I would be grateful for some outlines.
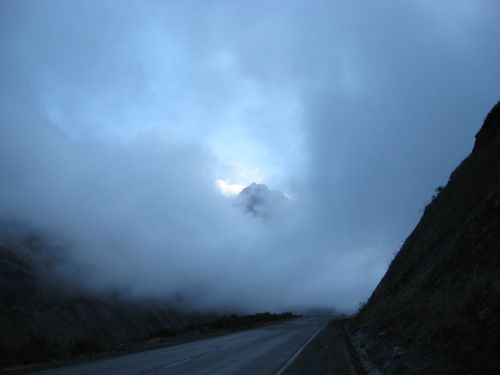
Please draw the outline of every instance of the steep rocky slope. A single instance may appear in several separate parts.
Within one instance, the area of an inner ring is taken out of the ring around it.
[[[472,152],[452,174],[446,187],[438,188],[432,201],[426,208],[420,222],[406,241],[368,302],[361,310],[351,326],[354,339],[387,374],[500,374],[500,102],[488,114],[476,138],[475,145]]]

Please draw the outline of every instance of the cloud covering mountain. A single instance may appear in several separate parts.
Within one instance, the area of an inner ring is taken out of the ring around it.
[[[264,184],[259,184],[253,183],[245,188],[235,197],[235,205],[242,209],[246,213],[250,214],[256,217],[260,217],[264,219],[270,219],[277,215],[281,215],[286,214],[287,208],[290,208],[291,202],[283,193],[277,190],[271,190]]]
[[[337,306],[349,311],[368,296],[384,272],[392,256],[416,222],[436,186],[444,184],[452,167],[469,152],[477,125],[500,94],[500,52],[495,35],[499,35],[499,6],[492,2],[467,2],[385,1],[376,5],[355,1],[323,2],[289,1],[267,2],[129,2],[119,7],[114,2],[91,1],[80,4],[47,0],[38,2],[2,1],[0,11],[0,220],[29,223],[55,241],[61,257],[58,272],[94,291],[118,290],[133,296],[184,296],[188,303],[201,307],[236,307],[249,310],[280,309],[298,305]],[[216,179],[239,185],[263,182],[293,197],[293,213],[280,220],[261,221],[236,209],[215,188]]]

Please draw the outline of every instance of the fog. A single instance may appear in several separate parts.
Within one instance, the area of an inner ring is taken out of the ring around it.
[[[358,1],[206,1],[130,2],[100,1],[71,2],[43,1],[1,1],[0,9],[0,221],[24,222],[60,242],[58,273],[92,292],[119,292],[132,297],[180,298],[193,308],[257,311],[323,306],[351,312],[371,294],[401,244],[413,229],[437,186],[444,185],[453,169],[471,150],[476,133],[490,108],[500,97],[500,5],[493,1],[382,1],[375,4]],[[255,181],[284,192],[291,200],[291,209],[266,220],[244,213],[218,190],[216,181],[243,187]]]

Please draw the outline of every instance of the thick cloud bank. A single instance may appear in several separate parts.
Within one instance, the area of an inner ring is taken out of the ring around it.
[[[119,291],[133,296],[178,297],[199,308],[277,310],[305,306],[328,306],[350,311],[371,292],[436,186],[443,184],[456,164],[469,152],[474,135],[488,109],[500,96],[500,48],[498,44],[500,8],[494,1],[411,1],[402,5],[395,1],[383,1],[373,5],[358,1],[196,2],[67,2],[46,0],[34,2],[2,1],[0,8],[0,220],[26,222],[60,241],[63,261],[60,272],[94,291]],[[263,182],[288,194],[293,208],[267,222],[241,212],[217,190],[215,180],[231,187]]]

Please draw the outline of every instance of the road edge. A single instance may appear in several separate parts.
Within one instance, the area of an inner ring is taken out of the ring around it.
[[[360,354],[354,345],[352,341],[349,333],[345,325],[346,321],[340,321],[341,328],[343,333],[344,341],[346,348],[345,355],[346,353],[346,359],[349,365],[351,373],[354,375],[365,375],[369,374],[362,361],[360,357]]]
[[[295,360],[302,352],[317,336],[329,323],[331,321],[327,321],[324,325],[317,330],[303,345],[295,352],[275,374],[276,375],[282,375]]]

